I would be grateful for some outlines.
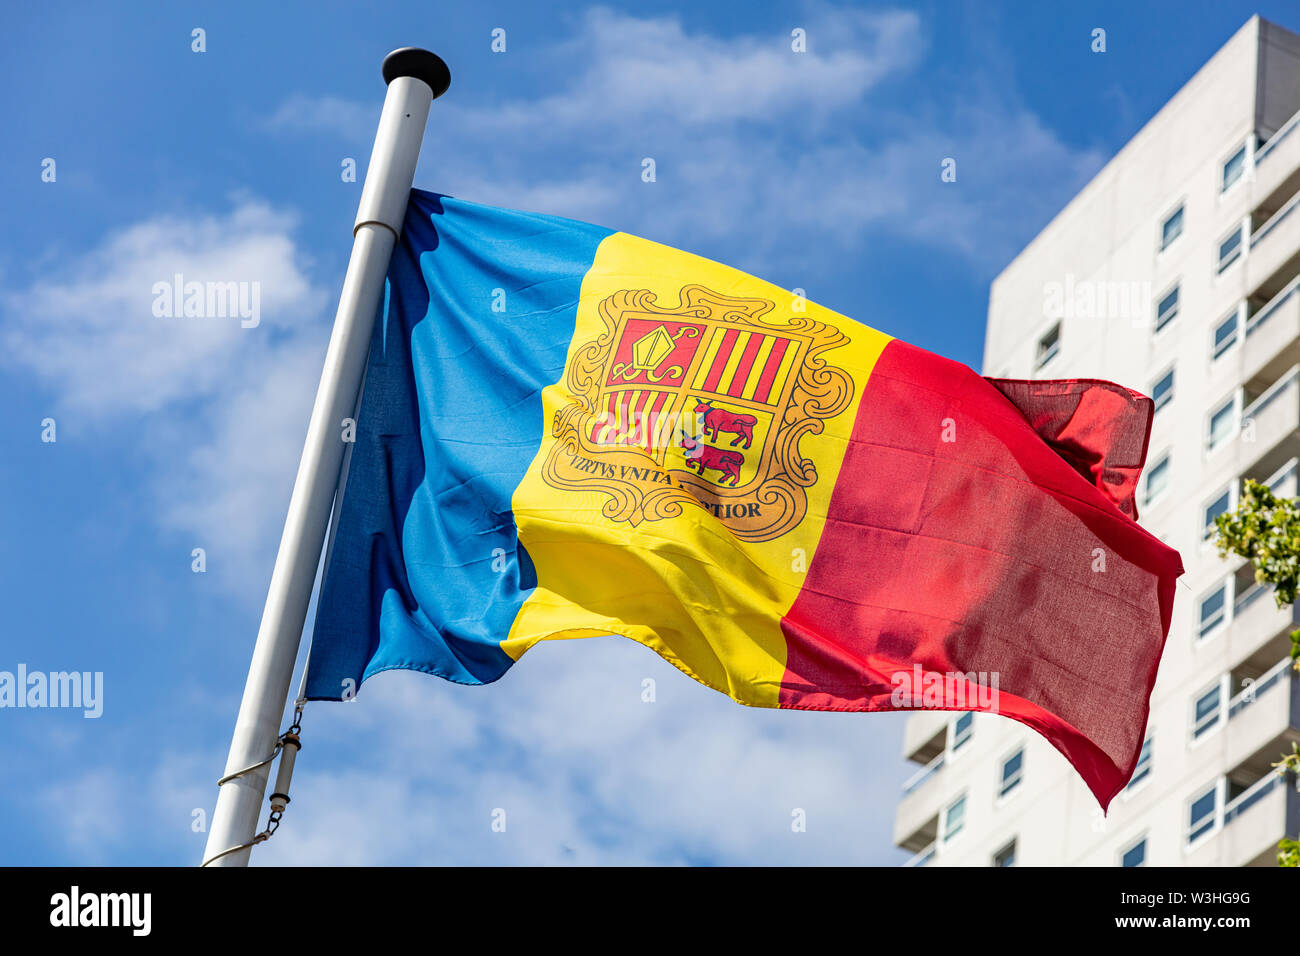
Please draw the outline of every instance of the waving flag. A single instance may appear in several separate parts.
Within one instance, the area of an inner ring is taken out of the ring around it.
[[[365,678],[388,669],[412,669],[470,685],[498,680],[531,646],[545,639],[622,635],[649,647],[692,677],[744,704],[795,709],[863,711],[926,707],[997,711],[1043,733],[1073,764],[1105,806],[1136,767],[1181,564],[1178,555],[1137,525],[1133,497],[1149,438],[1151,400],[1108,382],[995,382],[729,267],[635,237],[564,219],[505,211],[414,190],[376,326],[319,602],[307,684],[310,699],[348,698]],[[951,692],[987,679],[997,693],[954,700]]]

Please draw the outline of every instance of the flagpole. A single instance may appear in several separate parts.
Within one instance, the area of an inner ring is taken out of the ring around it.
[[[449,87],[450,73],[440,57],[417,47],[390,52],[381,67],[387,90],[354,226],[354,243],[281,539],[226,766],[211,824],[203,861],[214,866],[247,866],[251,847],[225,852],[249,843],[255,835],[270,770],[269,762],[245,773],[238,773],[265,761],[275,750],[343,458],[343,419],[353,416],[390,258],[401,229],[431,103]]]

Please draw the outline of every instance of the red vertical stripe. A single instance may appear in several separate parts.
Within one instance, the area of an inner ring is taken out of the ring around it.
[[[767,403],[768,398],[786,351],[790,344],[789,339],[777,338],[762,371],[753,397],[755,401]]]
[[[741,397],[747,380],[755,359],[765,337],[758,334],[751,334],[727,393],[732,397]]]
[[[606,428],[603,433],[602,443],[609,444],[616,440],[618,429],[618,407],[619,393],[609,393],[607,404]]]
[[[630,429],[629,433],[628,444],[634,444],[644,447],[646,430],[646,408],[656,393],[646,391],[641,393],[635,404],[629,411],[629,423]]]
[[[621,444],[626,443],[627,439],[629,416],[629,407],[632,391],[627,390],[619,393],[617,401],[617,415],[618,429],[616,435],[617,442]]]
[[[643,445],[647,451],[653,451],[655,442],[661,438],[660,433],[663,427],[661,420],[662,410],[668,396],[662,392],[656,392],[654,396],[654,401],[649,411],[648,419],[644,433],[644,440]]]
[[[615,395],[611,392],[607,397],[606,407],[603,412],[594,417],[588,438],[591,442],[598,445],[605,443],[613,433],[615,405]]]
[[[738,334],[737,329],[730,329],[725,333],[703,387],[705,391],[715,392],[719,381],[727,363]]]
[[[894,340],[871,371],[803,590],[782,622],[789,652],[780,697],[781,707],[846,710],[920,709],[992,710],[1021,721],[1046,736],[1076,767],[1104,808],[1135,769],[1146,727],[1149,700],[1170,620],[1180,557],[1122,513],[1117,505],[1048,445],[1000,391],[963,366]],[[1107,382],[1043,382],[1079,400],[1096,387],[1128,395],[1128,404],[1091,438],[1092,448],[1104,456],[1119,448],[1144,458],[1151,401]],[[992,706],[951,699],[900,701],[893,693],[911,685],[918,668],[925,681],[973,673],[998,682]],[[1105,573],[1098,573],[1097,551],[1105,555]]]

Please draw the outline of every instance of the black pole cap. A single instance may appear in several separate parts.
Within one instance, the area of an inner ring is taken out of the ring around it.
[[[430,88],[435,99],[447,91],[451,81],[449,69],[444,61],[432,52],[414,47],[407,47],[392,51],[385,58],[382,65],[382,74],[386,84],[401,76],[409,76],[425,82]]]

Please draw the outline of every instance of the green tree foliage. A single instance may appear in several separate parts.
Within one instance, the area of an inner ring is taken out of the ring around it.
[[[1216,517],[1216,545],[1221,557],[1233,554],[1246,558],[1254,564],[1256,583],[1273,586],[1277,607],[1284,607],[1294,603],[1300,586],[1300,507],[1295,499],[1279,499],[1264,484],[1247,479],[1237,510]],[[1278,845],[1279,866],[1300,867],[1300,841],[1284,838]],[[1293,752],[1273,764],[1278,773],[1300,774],[1300,748],[1293,744]],[[1300,628],[1291,633],[1290,655],[1296,670],[1300,672]]]

